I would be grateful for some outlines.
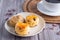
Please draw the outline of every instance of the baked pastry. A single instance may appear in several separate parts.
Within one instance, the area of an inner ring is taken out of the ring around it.
[[[31,26],[29,27],[33,27],[37,25],[38,25],[39,21],[39,17],[33,14],[34,15],[30,15],[26,17],[26,22]]]
[[[23,22],[24,22],[24,18],[20,15],[15,15],[17,16],[13,16],[9,19],[8,24],[11,26],[15,27],[15,26],[18,21]]]
[[[20,35],[27,35],[29,32],[29,28],[30,30],[29,25],[30,24],[19,22],[18,21],[15,27],[15,31],[18,35],[22,36]]]

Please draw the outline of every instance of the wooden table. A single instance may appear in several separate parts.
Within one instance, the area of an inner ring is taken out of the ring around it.
[[[0,5],[0,40],[60,40],[60,24],[50,24],[46,23],[45,29],[40,33],[39,34],[32,37],[25,37],[27,38],[19,37],[15,36],[11,34],[5,30],[4,25],[5,21],[11,16],[15,14],[23,11],[22,8],[22,6],[24,2],[24,0],[1,0]]]

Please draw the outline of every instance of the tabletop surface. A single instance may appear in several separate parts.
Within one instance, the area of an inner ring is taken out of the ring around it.
[[[1,0],[0,3],[0,40],[60,40],[60,24],[50,24],[46,23],[46,25],[43,31],[36,35],[35,36],[23,38],[24,37],[18,37],[11,34],[5,30],[4,25],[5,21],[11,16],[20,12],[24,12],[23,11],[22,7],[25,0]]]

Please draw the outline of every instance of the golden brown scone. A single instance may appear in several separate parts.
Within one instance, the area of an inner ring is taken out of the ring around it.
[[[31,26],[29,27],[33,27],[37,25],[38,25],[39,21],[39,17],[35,15],[30,15],[26,17],[26,22]]]
[[[15,27],[15,31],[17,34],[21,36],[22,35],[23,36],[28,34],[29,33],[29,29],[30,29],[28,24],[27,23],[17,22],[16,26]]]
[[[15,26],[18,21],[23,22],[24,22],[24,18],[20,15],[15,15],[17,16],[13,16],[9,19],[8,24],[11,26],[15,27]]]

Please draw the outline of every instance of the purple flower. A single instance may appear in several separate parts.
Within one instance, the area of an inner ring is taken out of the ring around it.
[[[14,12],[17,10],[13,9],[11,10]]]
[[[7,18],[6,18],[5,21],[9,19]]]
[[[52,24],[53,27],[57,27],[57,24]]]
[[[8,12],[11,12],[11,10],[8,10]]]
[[[55,34],[60,35],[60,31]]]
[[[10,16],[14,14],[12,13],[6,13],[6,16]]]
[[[55,28],[48,28],[52,30]]]

